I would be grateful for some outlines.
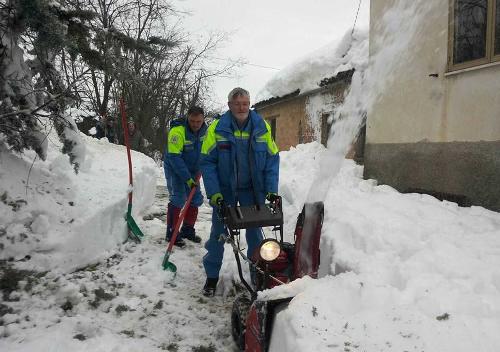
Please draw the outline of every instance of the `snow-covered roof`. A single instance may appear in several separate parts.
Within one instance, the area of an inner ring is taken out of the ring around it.
[[[352,69],[345,71],[340,72],[335,75],[334,76],[322,79],[318,86],[320,87],[304,92],[302,92],[298,89],[290,93],[283,96],[278,96],[263,100],[253,105],[253,107],[257,109],[267,106],[272,105],[278,102],[283,102],[290,99],[300,96],[316,94],[319,91],[323,91],[332,85],[337,84],[343,82],[349,84],[355,70],[353,67]]]
[[[336,40],[322,48],[309,54],[280,71],[270,80],[266,83],[264,87],[257,95],[257,105],[273,98],[288,96],[298,90],[302,94],[320,87],[337,75],[342,72],[350,71],[366,65],[368,60],[368,31],[364,30],[357,30],[353,32],[348,31],[340,41]]]

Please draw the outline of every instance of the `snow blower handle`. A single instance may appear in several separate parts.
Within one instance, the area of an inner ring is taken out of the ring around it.
[[[268,194],[266,197],[266,198],[269,202],[268,208],[269,207],[273,213],[281,212],[282,210],[282,197],[275,193],[268,193]]]
[[[276,193],[269,192],[268,194],[267,192],[266,198],[270,203],[274,203],[279,200],[280,200],[281,197]]]
[[[218,199],[215,207],[218,217],[223,223],[224,221],[224,220],[226,212],[226,208],[225,203],[223,199]]]

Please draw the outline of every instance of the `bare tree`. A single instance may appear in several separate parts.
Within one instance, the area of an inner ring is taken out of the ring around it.
[[[99,115],[117,114],[117,101],[122,96],[126,102],[128,116],[134,119],[143,135],[149,142],[148,153],[163,149],[166,130],[170,119],[184,113],[189,106],[195,103],[203,105],[209,89],[210,80],[214,77],[228,72],[235,64],[231,63],[209,70],[206,64],[207,58],[225,38],[223,35],[212,35],[200,46],[196,48],[177,26],[179,20],[178,13],[167,0],[68,0],[81,9],[91,10],[97,14],[90,23],[93,32],[92,45],[97,53],[95,62],[84,62],[62,51],[61,56],[61,69],[67,82],[88,68],[89,72],[81,84],[74,88],[74,93],[78,92],[81,103],[89,106]]]

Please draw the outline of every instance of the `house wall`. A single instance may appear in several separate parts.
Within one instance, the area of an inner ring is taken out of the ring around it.
[[[302,133],[303,139],[302,143],[307,143],[313,141],[314,134],[306,120],[305,106],[306,98],[305,96],[299,96],[292,99],[275,103],[275,104],[259,108],[258,113],[268,121],[276,117],[276,142],[280,150],[289,150],[291,146],[296,146],[299,142],[299,125],[302,125]]]
[[[321,142],[322,136],[322,117],[328,113],[333,113],[335,106],[343,101],[344,97],[344,93],[348,86],[347,82],[339,82],[310,94],[306,94],[276,102],[266,106],[260,106],[257,110],[259,114],[269,121],[276,117],[276,142],[280,150],[289,150],[291,146],[295,146],[300,143],[308,143],[314,141]]]
[[[368,108],[367,130],[365,152],[365,176],[393,186],[401,191],[416,189],[462,196],[466,197],[470,202],[500,211],[500,69],[500,65],[490,65],[461,72],[447,73],[448,29],[448,0],[425,1],[417,0],[421,7],[432,6],[422,18],[413,37],[404,32],[404,28],[394,33],[411,39],[397,60],[388,60],[383,64],[391,65],[381,87],[380,94]],[[376,62],[392,44],[383,35],[385,28],[381,19],[397,6],[410,6],[415,0],[371,0],[370,59],[376,68]],[[407,21],[416,21],[417,15]]]

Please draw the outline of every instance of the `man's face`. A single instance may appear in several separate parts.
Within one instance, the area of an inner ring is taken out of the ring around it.
[[[133,123],[129,122],[128,125],[128,127],[129,133],[133,133],[135,130],[135,123]]]
[[[202,126],[204,121],[204,115],[202,114],[197,114],[195,115],[189,115],[188,118],[188,122],[190,129],[194,132],[198,132]]]
[[[249,97],[240,95],[239,95],[235,97],[230,101],[228,103],[229,108],[234,117],[240,122],[244,122],[247,118],[249,114],[250,102]]]

